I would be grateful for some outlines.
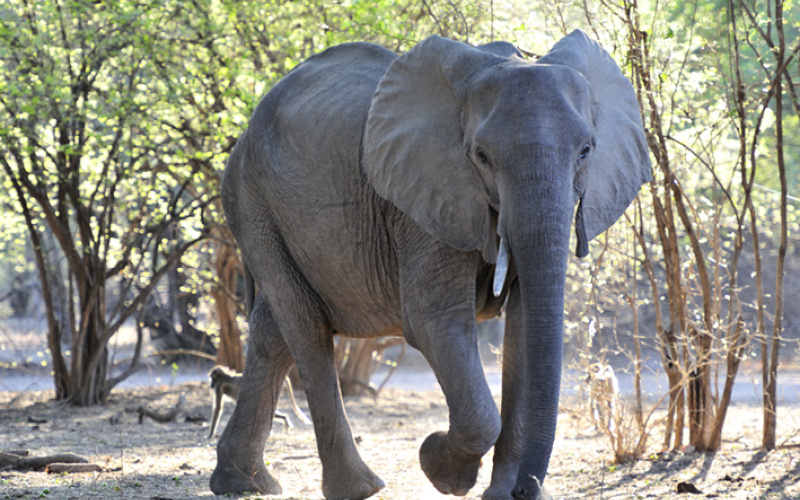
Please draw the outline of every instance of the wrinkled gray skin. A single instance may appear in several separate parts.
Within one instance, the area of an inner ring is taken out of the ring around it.
[[[430,362],[448,401],[450,429],[430,435],[420,447],[420,465],[439,491],[463,496],[474,484],[482,456],[495,445],[492,479],[483,499],[538,499],[553,445],[560,387],[564,286],[572,217],[576,214],[577,254],[586,255],[588,241],[615,222],[651,173],[637,102],[632,87],[606,52],[577,30],[535,63],[523,61],[510,44],[496,43],[477,48],[437,37],[427,39],[401,57],[377,46],[361,43],[339,45],[311,58],[287,75],[261,101],[229,161],[223,183],[223,200],[227,218],[258,289],[251,316],[251,339],[239,401],[218,446],[218,464],[210,479],[213,493],[259,492],[278,495],[281,486],[265,469],[263,453],[283,378],[295,362],[307,393],[323,469],[324,497],[358,499],[374,494],[385,485],[359,457],[345,414],[333,362],[333,334],[362,337],[402,333]],[[506,303],[502,407],[498,413],[486,382],[476,346],[476,318],[496,316]],[[493,294],[493,276],[500,246],[509,249],[510,265],[498,297]]]

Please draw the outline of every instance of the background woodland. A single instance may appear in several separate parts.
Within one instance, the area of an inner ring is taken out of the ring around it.
[[[56,398],[81,406],[103,404],[114,387],[137,369],[149,345],[165,357],[190,352],[241,370],[246,329],[241,302],[240,264],[220,207],[220,172],[260,97],[289,70],[310,55],[342,42],[368,40],[401,53],[432,33],[474,44],[506,39],[533,60],[574,28],[585,30],[611,52],[637,91],[651,153],[654,178],[615,226],[592,245],[590,258],[571,261],[568,283],[566,343],[571,365],[581,370],[606,363],[634,374],[636,392],[607,433],[620,461],[643,450],[652,408],[642,397],[641,374],[661,370],[668,376],[666,448],[690,445],[702,450],[718,450],[734,378],[742,363],[757,363],[762,369],[764,420],[763,447],[775,447],[777,366],[800,355],[800,258],[800,6],[791,1],[732,0],[698,1],[503,2],[458,0],[363,1],[137,0],[11,0],[0,7],[0,315],[41,318]],[[346,392],[375,392],[368,379],[397,339],[338,343],[340,375]],[[125,327],[136,329],[138,342],[130,359],[112,361],[108,346]]]

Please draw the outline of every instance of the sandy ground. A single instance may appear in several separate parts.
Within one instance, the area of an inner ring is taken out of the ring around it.
[[[40,335],[32,330],[22,335],[18,324],[12,331],[0,323],[0,451],[26,450],[32,457],[67,452],[79,454],[100,467],[100,472],[65,474],[0,469],[0,498],[137,498],[162,499],[214,498],[207,485],[216,462],[215,439],[207,439],[211,402],[206,377],[207,367],[183,362],[178,370],[153,363],[113,391],[105,407],[77,408],[52,401],[52,382],[45,362],[49,358]],[[796,366],[780,375],[778,449],[770,452],[759,451],[762,422],[756,366],[742,367],[724,429],[722,450],[715,454],[694,453],[690,450],[662,452],[663,424],[659,413],[653,415],[646,453],[631,463],[615,466],[608,438],[589,421],[586,402],[576,378],[565,371],[557,438],[546,485],[557,499],[689,498],[800,499],[800,370]],[[447,499],[433,488],[418,466],[418,448],[429,433],[447,428],[447,407],[433,375],[419,354],[412,350],[377,399],[346,400],[347,412],[363,458],[387,484],[375,499]],[[321,472],[312,427],[299,425],[289,430],[276,421],[273,436],[268,440],[264,459],[274,476],[282,483],[284,494],[275,499],[321,499]],[[129,409],[143,406],[162,413],[174,408],[182,393],[186,396],[184,409],[174,421],[162,424],[146,418],[142,423]],[[492,451],[485,456],[477,484],[465,498],[477,500],[490,481]],[[485,352],[487,379],[499,402],[500,370],[491,353]],[[665,392],[665,382],[654,372],[646,382],[651,403]],[[631,377],[618,371],[623,394],[630,393]],[[702,494],[677,493],[680,482],[694,485]],[[233,407],[228,402],[221,425],[225,425]],[[111,357],[124,358],[127,344]],[[297,395],[302,407],[308,411],[302,394]],[[383,375],[378,373],[372,382],[380,384]],[[288,401],[281,401],[281,408],[289,412]]]
[[[207,485],[215,463],[215,441],[207,439],[208,421],[192,422],[187,417],[206,417],[211,413],[207,384],[194,382],[180,385],[118,390],[105,407],[74,408],[52,401],[52,392],[0,392],[0,450],[26,450],[36,456],[65,452],[76,453],[101,466],[101,472],[70,474],[0,470],[0,498],[114,498],[123,497],[161,499],[214,498]],[[759,408],[746,405],[731,407],[725,429],[723,451],[713,454],[675,452],[660,454],[661,426],[654,427],[646,455],[627,465],[613,465],[607,438],[579,414],[580,401],[567,398],[560,416],[556,443],[547,485],[557,499],[675,498],[702,497],[676,493],[679,482],[694,484],[707,498],[776,499],[800,498],[800,408],[781,408],[778,442],[785,446],[768,453],[759,451],[761,420]],[[391,388],[383,391],[378,398],[346,401],[347,412],[363,458],[387,484],[375,499],[444,499],[429,483],[418,466],[418,447],[429,432],[447,427],[447,408],[439,391],[416,392]],[[264,459],[283,487],[284,495],[272,499],[319,499],[321,471],[311,427],[300,426],[288,430],[276,422],[273,435],[268,441]],[[182,392],[186,398],[185,409],[175,421],[163,424],[146,418],[143,422],[125,409],[143,405],[162,413],[174,407]],[[466,498],[478,499],[490,480],[491,452],[486,456],[476,485]],[[233,407],[228,403],[223,419],[224,425]],[[307,408],[300,396],[301,407]]]

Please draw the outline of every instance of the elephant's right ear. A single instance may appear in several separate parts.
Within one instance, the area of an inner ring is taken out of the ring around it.
[[[652,179],[648,145],[643,127],[640,108],[632,84],[624,75],[610,54],[580,30],[575,30],[557,43],[537,64],[561,65],[570,67],[583,75],[592,87],[592,101],[596,145],[585,168],[575,178],[576,193],[580,193],[580,202],[576,221],[580,250],[575,253],[585,255],[588,251],[587,242],[610,227],[622,214],[637,194],[642,184]]]
[[[493,261],[496,247],[496,228],[480,184],[464,150],[462,115],[466,82],[477,72],[487,67],[508,60],[492,51],[480,50],[458,42],[434,36],[420,43],[404,55],[394,60],[380,82],[373,96],[363,141],[362,163],[369,181],[380,196],[392,202],[432,236],[461,250],[481,250]]]

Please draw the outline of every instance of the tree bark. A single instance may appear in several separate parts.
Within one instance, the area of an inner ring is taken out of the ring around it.
[[[238,305],[235,298],[237,289],[237,280],[242,271],[241,264],[234,247],[226,243],[220,243],[217,249],[215,267],[219,282],[217,287],[211,292],[216,308],[217,317],[219,324],[219,343],[216,364],[229,367],[238,372],[242,372],[244,368],[244,356],[240,338],[241,333],[236,320]],[[227,234],[229,241],[233,241],[231,235]],[[223,232],[230,233],[226,227]]]

